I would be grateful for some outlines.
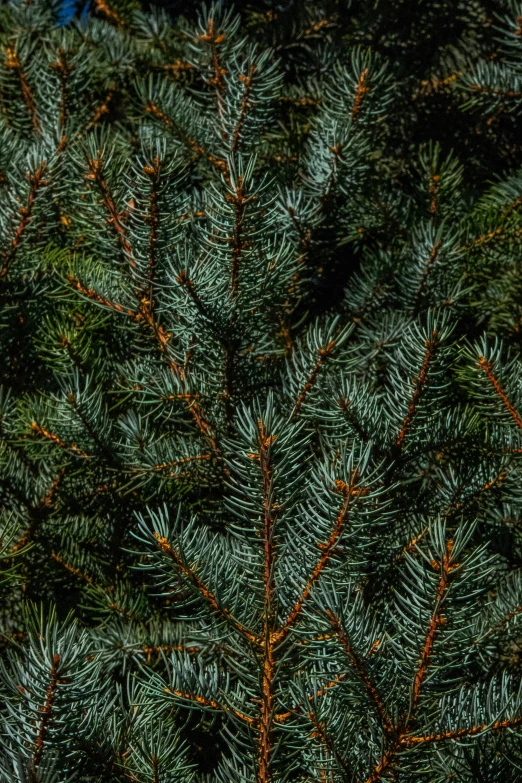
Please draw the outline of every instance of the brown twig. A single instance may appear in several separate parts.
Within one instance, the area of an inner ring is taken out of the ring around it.
[[[367,671],[365,663],[358,655],[354,649],[339,619],[328,609],[326,613],[330,621],[333,630],[337,636],[345,653],[352,664],[381,722],[385,736],[391,736],[394,731],[394,727],[386,711],[384,704],[375,684],[372,681]]]
[[[154,536],[158,543],[159,548],[172,560],[178,570],[184,577],[218,615],[251,642],[257,642],[257,637],[236,620],[228,609],[222,606],[212,591],[208,589],[206,585],[193,568],[190,567],[177,551],[169,542],[167,538],[162,536],[158,533],[154,532]]]
[[[41,436],[54,443],[65,451],[71,451],[78,456],[85,458],[90,458],[88,454],[83,451],[77,446],[74,444],[69,444],[62,440],[60,437],[44,428],[36,422],[32,422],[30,426],[31,430]]]
[[[12,43],[7,46],[7,58],[5,63],[6,67],[15,71],[19,79],[22,90],[23,99],[30,117],[35,133],[40,136],[41,132],[40,124],[38,119],[36,105],[34,97],[19,59],[18,54]]]
[[[367,86],[368,72],[368,68],[365,68],[360,74],[358,78],[358,82],[351,113],[352,121],[355,125],[358,119],[358,116],[361,110],[362,104],[364,97],[371,89]]]
[[[100,12],[108,18],[111,21],[115,23],[119,26],[125,26],[125,21],[119,16],[117,12],[110,8],[110,7],[106,0],[94,0],[95,4],[96,10]]]
[[[258,742],[258,783],[269,783],[272,740],[272,728],[274,708],[274,679],[276,666],[274,636],[274,621],[275,617],[274,606],[274,561],[275,557],[274,534],[274,527],[277,513],[271,500],[272,490],[272,471],[271,446],[277,436],[269,435],[263,422],[258,420],[258,431],[259,460],[263,478],[263,495],[264,511],[263,516],[264,584],[264,597],[263,604],[264,610],[263,631],[261,640],[262,648],[262,688]]]
[[[414,392],[405,418],[403,422],[395,444],[398,448],[402,447],[406,436],[410,429],[418,407],[423,390],[427,382],[430,368],[438,342],[438,331],[434,330],[430,338],[425,343],[426,350],[421,369],[418,377],[414,379]]]
[[[415,719],[415,715],[427,673],[432,660],[434,644],[439,630],[446,621],[442,613],[445,598],[448,590],[451,574],[458,566],[452,560],[453,541],[449,539],[440,563],[433,563],[434,567],[440,568],[440,573],[435,600],[434,608],[429,621],[428,628],[413,682],[409,710],[402,718],[395,730],[390,743],[383,752],[377,765],[366,779],[364,783],[375,783],[382,779],[383,775],[391,770],[400,751],[409,747],[409,736],[410,728]]]
[[[60,122],[62,129],[67,120],[68,113],[67,108],[68,91],[67,86],[67,79],[73,68],[67,63],[66,54],[63,48],[60,48],[57,61],[50,64],[50,66],[58,75],[60,83]]]
[[[118,211],[115,203],[104,177],[103,162],[101,156],[93,159],[88,158],[88,166],[89,172],[86,176],[86,179],[95,181],[101,193],[103,202],[109,214],[109,221],[112,225],[119,240],[122,248],[132,267],[136,269],[136,262],[133,256],[132,248],[126,236],[124,227],[122,221],[122,216]]]
[[[493,366],[484,356],[480,356],[478,362],[478,366],[485,374],[488,379],[491,383],[497,395],[498,395],[509,414],[519,429],[522,429],[522,419],[520,415],[509,399],[506,393],[494,373]]]
[[[248,110],[251,106],[250,94],[252,89],[254,75],[256,71],[255,65],[252,65],[249,70],[248,75],[240,74],[239,77],[240,81],[244,84],[244,91],[240,113],[236,127],[233,136],[231,149],[234,154],[237,150],[246,118]]]
[[[46,170],[46,162],[43,160],[34,173],[26,175],[30,184],[30,188],[26,204],[18,210],[21,216],[21,218],[15,230],[9,249],[0,252],[0,257],[2,265],[0,272],[0,281],[4,280],[7,276],[10,267],[14,260],[23,240],[24,234],[31,221],[32,213],[37,195],[40,189],[50,182],[44,179],[44,174]]]
[[[222,174],[227,178],[229,173],[228,166],[225,160],[217,158],[209,153],[200,145],[194,140],[190,138],[186,132],[175,122],[170,118],[152,101],[148,101],[145,107],[146,111],[153,115],[157,119],[161,122],[183,142],[187,146],[194,151],[197,155],[205,158]]]
[[[331,356],[336,345],[336,340],[331,340],[325,348],[321,348],[317,351],[318,357],[310,374],[299,394],[295,404],[293,414],[294,416],[298,414],[308,394],[313,387],[321,369],[325,363]]]
[[[355,498],[368,493],[368,488],[359,488],[357,471],[352,471],[349,484],[338,480],[336,484],[336,490],[342,494],[344,499],[327,542],[318,543],[321,554],[301,594],[298,598],[280,630],[274,636],[275,643],[280,644],[286,637],[290,630],[294,626],[311,594],[312,589],[319,579],[322,573],[328,564],[335,551],[344,528],[349,511]]]
[[[56,696],[56,692],[59,680],[59,667],[61,660],[60,654],[55,654],[50,672],[50,682],[46,694],[46,700],[44,705],[40,712],[41,716],[40,725],[33,752],[33,763],[34,767],[38,767],[42,758],[44,748],[44,744],[52,717],[53,706]]]

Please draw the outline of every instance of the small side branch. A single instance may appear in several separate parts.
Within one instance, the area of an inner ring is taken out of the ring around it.
[[[425,386],[427,382],[430,368],[438,342],[438,331],[434,329],[430,339],[425,342],[426,351],[424,357],[420,373],[414,382],[414,392],[405,418],[403,422],[395,444],[396,448],[401,448],[410,429],[414,418]]]
[[[297,600],[282,627],[274,636],[274,642],[279,645],[286,637],[299,618],[304,607],[310,596],[313,587],[319,579],[334,553],[340,538],[343,532],[348,513],[355,498],[368,492],[368,488],[359,488],[358,483],[359,477],[357,471],[353,471],[348,485],[342,481],[336,481],[336,489],[343,495],[344,499],[336,519],[331,533],[327,541],[318,545],[321,550],[321,554],[307,582],[303,591]]]
[[[69,75],[73,69],[67,62],[66,54],[62,47],[60,48],[57,61],[50,64],[58,75],[60,86],[60,124],[63,128],[67,120],[68,114],[68,108],[67,104],[68,98],[68,91],[67,82]]]
[[[232,287],[231,300],[237,296],[239,289],[239,276],[242,253],[246,246],[242,236],[242,232],[244,217],[246,196],[242,178],[243,177],[239,176],[237,182],[234,195],[226,194],[226,198],[234,204],[234,223],[233,236],[229,239],[232,250]]]
[[[50,556],[57,562],[66,570],[77,578],[89,584],[93,584],[93,578],[79,569],[64,560],[60,555],[53,551]]]
[[[357,674],[364,686],[366,693],[374,708],[380,720],[385,735],[389,736],[393,734],[394,727],[387,713],[380,695],[376,687],[372,682],[367,671],[364,661],[362,661],[353,648],[348,637],[343,628],[339,619],[329,610],[327,610],[327,615],[334,631],[338,638],[344,651],[351,662]]]
[[[257,720],[228,705],[219,703],[213,699],[206,698],[196,694],[166,688],[165,691],[179,699],[188,702],[194,706],[214,711],[223,712],[230,714],[241,721],[255,727],[257,724]]]
[[[100,157],[88,160],[89,173],[86,176],[87,179],[95,181],[101,193],[103,203],[109,214],[109,221],[113,226],[122,248],[132,267],[136,268],[136,263],[133,256],[132,248],[126,236],[122,220],[122,216],[118,211],[116,205],[105,180],[104,176],[102,159]]]
[[[478,367],[483,371],[493,387],[496,393],[502,402],[512,419],[519,429],[522,429],[522,418],[510,401],[505,391],[499,382],[493,371],[493,365],[485,357],[481,356],[478,361]]]
[[[298,414],[307,396],[313,387],[321,369],[325,363],[331,356],[336,345],[336,341],[332,340],[324,349],[320,348],[318,351],[318,358],[307,380],[298,396],[297,400],[295,404],[293,414],[294,416]]]
[[[241,135],[246,118],[248,110],[252,104],[250,97],[252,89],[254,76],[256,69],[254,65],[252,65],[249,70],[248,75],[240,74],[239,77],[244,86],[244,91],[240,113],[236,127],[233,135],[232,144],[232,154],[237,151],[241,137]]]
[[[199,156],[203,157],[207,160],[222,174],[227,178],[229,174],[228,166],[225,160],[216,157],[207,152],[205,149],[194,140],[190,138],[186,132],[175,122],[170,118],[152,101],[148,101],[145,107],[146,111],[150,113],[163,124],[188,147]]]
[[[352,107],[351,117],[354,124],[356,124],[360,113],[364,97],[371,89],[367,86],[368,74],[368,68],[365,68],[359,75],[357,87]]]
[[[69,444],[62,440],[60,437],[44,428],[36,422],[31,422],[31,430],[41,436],[54,443],[65,451],[71,451],[79,457],[90,459],[89,455],[83,451],[77,446],[74,444]]]
[[[382,779],[383,775],[391,770],[400,751],[412,746],[409,735],[410,728],[415,719],[415,714],[421,695],[422,690],[432,658],[434,644],[439,630],[445,621],[442,613],[444,600],[449,586],[451,574],[458,566],[452,559],[453,541],[449,540],[446,545],[446,549],[440,563],[433,562],[434,567],[440,568],[440,576],[438,582],[434,608],[430,618],[427,632],[414,678],[411,695],[410,707],[395,730],[395,735],[389,745],[384,751],[377,765],[366,779],[364,783],[375,783]]]
[[[82,284],[78,279],[73,276],[68,274],[66,278],[69,284],[83,296],[108,309],[116,311],[116,312],[126,314],[134,320],[138,320],[139,315],[136,311],[132,310],[102,296],[95,290]]]
[[[124,20],[117,14],[117,12],[110,8],[107,0],[94,0],[95,4],[96,10],[103,14],[108,20],[114,23],[119,27],[123,27],[125,24]]]
[[[412,316],[417,317],[422,301],[422,299],[427,282],[429,274],[433,265],[437,260],[441,244],[440,242],[434,244],[431,251],[423,271],[418,289]]]
[[[217,614],[237,631],[251,642],[257,643],[257,637],[249,631],[234,618],[229,610],[221,605],[213,592],[209,590],[197,573],[191,568],[176,550],[169,542],[167,538],[162,536],[155,531],[153,534],[157,541],[159,547],[169,558],[173,562],[180,573],[185,579],[201,596]]]
[[[36,103],[31,89],[15,48],[13,44],[9,44],[7,50],[6,67],[15,71],[19,79],[25,104],[35,132],[39,137],[41,134],[41,129],[37,114]]]
[[[56,692],[59,680],[59,667],[61,659],[59,654],[55,654],[50,672],[50,680],[46,695],[46,700],[41,712],[42,717],[40,723],[39,729],[33,751],[33,764],[35,768],[39,766],[43,755],[44,745],[52,718],[53,707],[56,696]]]
[[[401,744],[406,748],[415,747],[451,740],[457,741],[465,738],[479,735],[485,732],[497,731],[504,729],[515,728],[522,725],[522,717],[517,717],[509,719],[498,720],[490,724],[486,724],[449,731],[436,734],[404,737]]]
[[[263,609],[264,616],[262,636],[260,640],[262,647],[262,689],[260,711],[258,742],[258,762],[257,779],[258,783],[269,783],[271,778],[270,770],[272,747],[272,738],[275,702],[274,683],[276,668],[275,645],[273,628],[275,619],[274,602],[274,564],[275,558],[274,527],[276,519],[276,510],[272,501],[272,472],[271,447],[277,436],[269,434],[263,422],[258,420],[259,459],[263,478],[263,527],[264,571],[263,578],[264,586]]]
[[[2,265],[0,271],[0,281],[5,279],[20,247],[26,230],[30,224],[36,198],[38,193],[43,186],[50,183],[44,179],[46,168],[46,162],[43,160],[33,175],[28,175],[30,186],[29,194],[25,206],[18,208],[21,218],[15,230],[13,238],[9,249],[0,253],[0,257]]]

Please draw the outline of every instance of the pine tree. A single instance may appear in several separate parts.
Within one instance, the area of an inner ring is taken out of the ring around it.
[[[307,74],[305,46],[276,59],[270,25],[243,29],[240,17],[216,4],[202,9],[195,24],[140,11],[128,3],[97,2],[92,16],[57,27],[58,6],[48,0],[17,1],[2,9],[0,91],[2,114],[0,283],[3,369],[0,426],[2,617],[0,781],[300,781],[516,781],[520,778],[522,705],[519,653],[522,600],[519,484],[522,422],[522,363],[517,336],[519,198],[517,173],[491,186],[464,165],[436,141],[416,144],[406,165],[403,152],[417,113],[415,91],[398,76],[392,53],[362,46],[363,8],[354,34],[310,46]],[[471,60],[469,37],[464,34],[454,95],[463,94],[487,68]]]

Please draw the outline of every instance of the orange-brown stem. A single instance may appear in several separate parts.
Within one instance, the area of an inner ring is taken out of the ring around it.
[[[258,420],[258,431],[259,458],[263,479],[264,510],[263,515],[264,583],[264,612],[263,631],[261,639],[262,651],[262,690],[260,712],[258,743],[258,783],[269,783],[271,776],[270,767],[271,759],[273,724],[275,703],[274,692],[274,679],[276,664],[273,627],[275,618],[274,595],[274,563],[275,557],[274,530],[276,511],[271,501],[272,489],[272,471],[271,446],[277,436],[269,435],[263,422]]]
[[[353,779],[353,772],[346,762],[338,752],[336,745],[332,738],[327,731],[325,727],[313,712],[309,712],[308,717],[313,727],[313,731],[310,737],[318,740],[326,752],[326,756],[330,755],[334,757],[337,763],[341,768],[346,776],[347,781]],[[327,775],[328,770],[320,767],[319,771],[321,779],[325,781],[332,780],[336,778]]]
[[[148,101],[145,108],[151,114],[162,123],[184,143],[188,147],[197,155],[205,158],[222,174],[227,178],[229,174],[228,166],[227,162],[210,154],[200,145],[194,140],[190,138],[182,128],[170,118],[152,101]]]
[[[212,699],[207,698],[197,695],[168,688],[165,688],[166,692],[170,693],[176,697],[192,703],[203,708],[209,709],[217,711],[230,713],[241,721],[253,726],[257,725],[257,720],[227,705],[221,704]]]
[[[257,637],[236,620],[228,609],[220,604],[213,592],[209,590],[203,581],[199,576],[185,561],[169,542],[167,538],[162,536],[158,533],[154,532],[154,536],[158,543],[159,548],[170,558],[175,565],[177,569],[189,584],[193,587],[218,615],[251,642],[257,643]]]
[[[71,574],[72,574],[81,580],[87,582],[88,584],[92,584],[94,580],[90,576],[79,569],[66,562],[62,557],[53,551],[50,556]]]
[[[336,344],[336,340],[332,340],[324,349],[322,348],[318,350],[318,358],[308,378],[299,394],[295,404],[293,414],[294,416],[298,414],[307,396],[314,385],[321,369],[325,363],[332,354]]]
[[[509,728],[513,728],[522,725],[522,716],[514,718],[496,721],[491,724],[486,724],[463,728],[436,734],[404,737],[401,743],[404,748],[412,747],[451,740],[457,740],[478,735],[486,731],[496,731]]]
[[[232,249],[232,257],[231,300],[237,296],[239,289],[239,277],[242,254],[246,246],[242,236],[245,207],[245,191],[243,185],[242,177],[239,176],[237,182],[234,195],[227,194],[227,200],[231,201],[234,205],[234,224],[233,235],[230,241]]]
[[[95,290],[84,285],[76,278],[69,274],[65,276],[69,284],[82,295],[98,304],[120,313],[123,313],[129,316],[134,320],[139,320],[139,313],[123,306],[102,296]]]
[[[343,531],[349,511],[355,498],[368,492],[367,488],[359,488],[357,472],[353,470],[349,485],[339,480],[336,484],[336,488],[343,496],[343,502],[335,521],[330,535],[327,541],[318,545],[321,553],[303,591],[297,600],[282,627],[274,636],[275,643],[280,644],[300,617],[302,610],[309,598],[313,587],[319,579],[323,571],[328,564],[336,548]]]
[[[480,356],[478,363],[478,367],[483,371],[514,422],[518,428],[522,429],[522,419],[520,415],[509,399],[506,393],[494,373],[493,366],[485,357]]]
[[[239,77],[244,86],[244,91],[239,118],[234,132],[232,142],[232,152],[236,153],[241,137],[241,135],[248,111],[251,105],[250,95],[252,90],[254,75],[256,70],[255,66],[251,66],[247,76],[240,74]]]
[[[103,203],[109,214],[109,221],[112,225],[120,242],[122,248],[132,267],[136,267],[136,262],[133,256],[132,248],[126,236],[124,227],[122,221],[122,216],[118,211],[115,203],[104,176],[103,163],[101,157],[88,160],[89,173],[86,176],[87,179],[95,181],[101,193]]]
[[[32,214],[36,198],[39,190],[49,182],[43,179],[46,168],[46,161],[42,162],[33,175],[28,175],[30,186],[29,194],[25,206],[18,208],[21,218],[15,230],[14,234],[10,247],[6,250],[1,252],[0,255],[2,266],[0,270],[0,281],[6,278],[10,267],[14,260],[22,242],[24,234],[31,221]]]
[[[147,270],[148,279],[152,281],[155,273],[157,262],[157,249],[159,234],[159,221],[160,223],[158,196],[158,188],[160,165],[159,158],[155,156],[152,166],[145,166],[143,169],[144,173],[148,175],[151,181],[150,209],[147,218],[147,222],[149,226],[149,256]],[[153,309],[153,302],[151,301],[151,309]]]
[[[54,443],[61,448],[67,451],[71,451],[78,456],[85,458],[89,458],[89,455],[83,451],[77,446],[74,444],[69,444],[62,440],[60,437],[44,428],[36,422],[32,422],[30,426],[32,431]]]
[[[50,64],[58,75],[60,83],[60,122],[62,129],[67,120],[68,112],[68,105],[67,107],[68,95],[67,80],[69,75],[73,69],[67,62],[66,54],[62,47],[60,48],[57,61]]]
[[[329,610],[326,611],[327,615],[336,634],[347,656],[351,662],[357,674],[364,686],[366,693],[374,708],[381,722],[385,735],[390,736],[394,731],[394,727],[387,713],[381,697],[376,687],[370,678],[365,663],[355,651],[339,619]]]
[[[108,91],[105,98],[101,104],[97,107],[92,118],[89,122],[86,129],[87,131],[91,129],[103,116],[109,112],[110,106],[110,102],[113,96],[113,91]]]
[[[103,14],[108,20],[114,23],[118,26],[124,26],[125,24],[124,20],[118,15],[118,13],[111,8],[106,0],[95,0],[95,4],[96,10]]]
[[[426,350],[419,375],[414,381],[414,392],[406,415],[396,440],[396,447],[401,448],[415,417],[422,393],[427,382],[430,368],[438,342],[438,331],[434,330],[430,338],[425,343]]]
[[[59,667],[61,659],[59,654],[55,654],[50,672],[50,680],[46,695],[45,703],[40,713],[42,716],[38,732],[33,751],[33,763],[34,767],[38,767],[41,761],[44,749],[44,745],[52,718],[53,707],[56,696],[56,692],[59,680]]]
[[[371,89],[367,86],[368,74],[368,68],[365,68],[359,75],[357,87],[352,108],[352,122],[356,123],[358,119],[358,116],[361,110],[364,97]]]
[[[440,563],[433,562],[434,567],[440,568],[440,575],[435,599],[435,603],[413,682],[409,711],[401,719],[391,743],[384,751],[379,762],[371,773],[366,779],[364,783],[375,783],[380,780],[384,774],[392,768],[401,749],[408,747],[410,729],[415,720],[415,714],[421,695],[422,689],[432,658],[434,644],[439,630],[445,621],[442,613],[444,600],[448,589],[452,571],[458,567],[452,560],[453,543],[451,539],[447,543],[445,552]]]
[[[37,135],[41,135],[41,131],[40,124],[38,119],[36,105],[34,97],[19,59],[18,54],[12,43],[7,46],[7,52],[6,67],[15,71],[19,79],[22,91],[23,98],[35,132]]]

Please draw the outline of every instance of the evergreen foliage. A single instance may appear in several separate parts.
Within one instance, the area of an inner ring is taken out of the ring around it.
[[[350,781],[517,781],[521,778],[522,687],[520,651],[522,613],[521,542],[522,367],[519,239],[522,234],[522,175],[514,165],[494,183],[486,181],[495,139],[497,159],[511,165],[517,153],[506,153],[510,131],[490,123],[478,141],[473,111],[516,118],[519,102],[520,9],[510,1],[501,53],[492,60],[486,5],[445,2],[457,19],[423,59],[420,45],[437,23],[432,6],[381,34],[393,4],[381,2],[375,15],[356,3],[343,20],[341,3],[306,4],[283,11],[236,13],[217,4],[202,7],[195,21],[171,20],[161,11],[143,12],[133,3],[96,0],[92,15],[58,26],[59,6],[53,0],[11,1],[0,17],[0,275],[2,382],[0,425],[1,566],[0,781],[12,783],[227,781]],[[452,152],[447,137],[423,138],[443,92],[459,107]],[[420,40],[403,66],[396,52],[409,33]]]

